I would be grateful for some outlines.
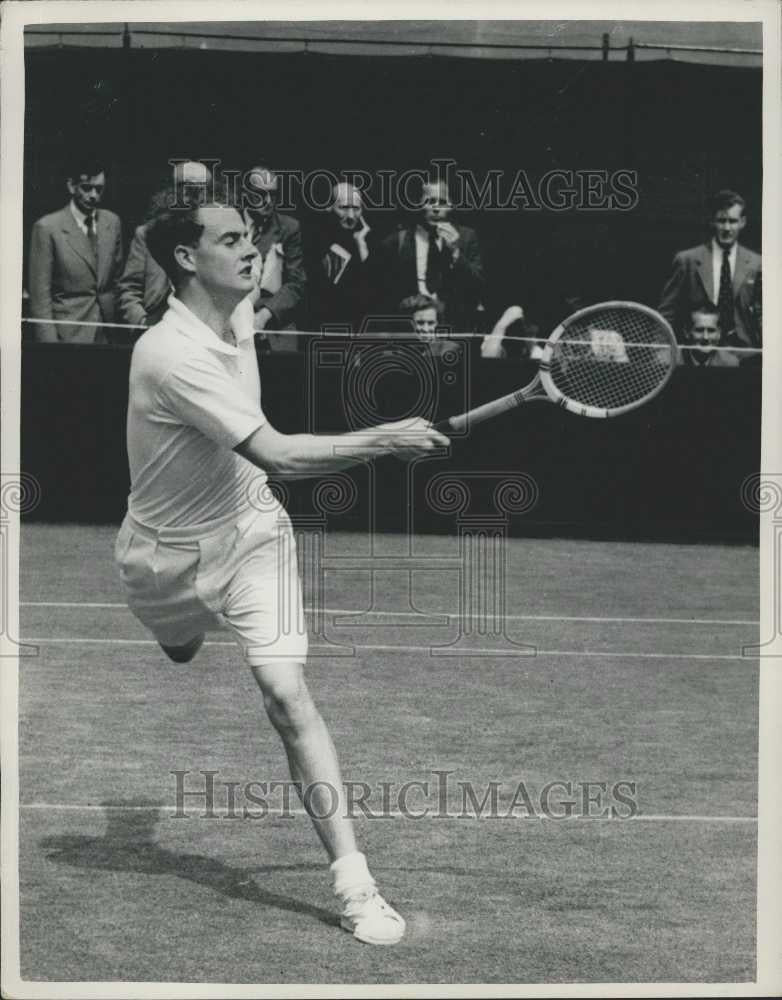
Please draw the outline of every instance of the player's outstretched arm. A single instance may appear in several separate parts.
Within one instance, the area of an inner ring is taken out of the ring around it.
[[[336,435],[282,434],[266,423],[234,448],[235,452],[265,471],[289,474],[317,474],[337,470],[387,454],[392,454],[400,458],[411,459],[449,445],[449,439],[422,418],[385,424],[359,431]]]

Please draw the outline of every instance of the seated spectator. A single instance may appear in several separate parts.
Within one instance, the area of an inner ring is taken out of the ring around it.
[[[738,367],[740,362],[737,356],[728,350],[722,349],[724,342],[721,331],[719,312],[714,308],[704,308],[693,311],[687,341],[681,352],[683,364],[695,367]]]
[[[44,320],[83,321],[83,325],[59,325],[40,323],[35,326],[36,339],[42,342],[106,343],[108,338],[100,323],[114,321],[116,284],[122,269],[123,256],[121,222],[117,215],[99,207],[105,192],[106,180],[104,165],[97,159],[82,159],[74,164],[66,179],[70,200],[65,207],[38,220],[32,227],[29,260],[30,311],[32,318]]]
[[[122,321],[133,326],[153,326],[160,320],[167,309],[167,300],[172,291],[170,281],[163,270],[148,251],[146,239],[147,223],[136,228],[130,247],[124,271],[118,283],[119,310]],[[212,179],[211,173],[205,165],[194,161],[189,161],[182,163],[177,163],[173,170],[172,181],[154,195],[147,216],[153,217],[166,199],[176,199],[184,195],[190,200],[199,195],[204,196]],[[129,331],[129,340],[136,339],[140,331]]]
[[[441,319],[444,311],[442,303],[430,296],[419,294],[405,299],[400,303],[399,312],[409,319],[414,334],[427,349],[427,353],[434,358],[442,357],[447,351],[459,355],[462,350],[462,344],[447,337],[452,332],[451,328],[442,324]]]
[[[354,186],[343,182],[334,186],[332,203],[315,251],[317,260],[314,269],[312,304],[313,325],[317,330],[325,327],[344,328],[351,333],[359,334],[368,330],[377,297],[378,267],[378,252],[373,232],[365,220],[360,192]]]
[[[477,310],[484,290],[483,268],[478,240],[474,230],[450,222],[453,207],[445,184],[439,181],[423,185],[419,206],[413,220],[383,240],[383,283],[387,293],[386,304],[392,307],[402,299],[417,294],[427,295],[443,303],[445,320],[456,333],[475,330]]]
[[[396,315],[384,320],[385,331],[390,335],[385,341],[381,336],[362,337],[350,345],[347,366],[355,386],[364,376],[368,380],[357,394],[359,398],[371,400],[376,418],[383,421],[404,418],[414,412],[434,420],[436,412],[454,412],[463,405],[468,345],[450,338],[451,328],[441,324],[442,304],[431,296],[413,295],[402,301],[396,309]]]
[[[254,265],[257,287],[253,299],[256,331],[295,331],[299,313],[302,307],[307,283],[300,224],[294,217],[277,212],[278,177],[267,165],[260,164],[251,168],[246,181],[244,193],[244,209],[250,237],[259,255]],[[292,336],[268,334],[267,339],[272,350],[297,351],[296,338]]]
[[[672,326],[677,338],[682,339],[686,335],[692,311],[706,307],[717,307],[723,342],[742,347],[762,347],[762,335],[757,287],[761,274],[762,257],[738,243],[738,238],[746,223],[745,202],[741,195],[733,191],[722,190],[713,197],[710,208],[710,223],[711,237],[704,244],[676,253],[673,264],[673,272],[663,290],[658,310]]]

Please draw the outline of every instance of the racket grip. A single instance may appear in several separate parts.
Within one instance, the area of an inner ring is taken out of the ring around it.
[[[450,433],[454,430],[450,418],[446,418],[435,423],[433,427],[435,430],[446,435]]]

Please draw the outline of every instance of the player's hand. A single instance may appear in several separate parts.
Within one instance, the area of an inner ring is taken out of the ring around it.
[[[379,433],[383,450],[391,453],[400,458],[413,458],[439,448],[448,447],[450,442],[446,436],[434,428],[431,423],[423,418],[414,418],[406,420],[379,425],[376,429]]]

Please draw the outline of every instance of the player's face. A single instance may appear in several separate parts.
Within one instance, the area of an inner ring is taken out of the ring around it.
[[[414,313],[413,318],[415,333],[420,339],[428,342],[432,341],[436,338],[437,312],[435,308],[431,307],[427,307]]]
[[[691,336],[694,343],[704,349],[712,349],[718,345],[721,337],[719,325],[717,318],[709,314],[702,314],[694,313],[691,329]]]
[[[263,171],[253,171],[247,181],[247,207],[251,214],[261,219],[268,218],[274,210],[278,187],[278,179],[273,172],[265,170]]]
[[[737,240],[741,231],[744,227],[746,222],[742,205],[734,205],[729,208],[721,209],[715,213],[712,222],[714,234],[719,244],[724,247],[731,247]]]
[[[85,214],[90,213],[100,204],[105,187],[105,174],[101,172],[92,176],[82,175],[78,178],[70,178],[67,183],[68,189],[77,208]]]
[[[357,191],[339,190],[332,209],[341,227],[351,231],[357,228],[361,220],[362,209],[361,198]]]
[[[252,264],[258,253],[248,237],[247,228],[239,212],[232,208],[212,205],[199,209],[198,220],[205,228],[197,246],[190,251],[195,274],[200,284],[214,295],[220,297],[230,296],[240,299],[253,290]]]
[[[424,185],[422,204],[425,222],[430,225],[447,221],[452,211],[452,206],[444,185],[439,183]]]

